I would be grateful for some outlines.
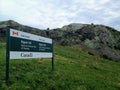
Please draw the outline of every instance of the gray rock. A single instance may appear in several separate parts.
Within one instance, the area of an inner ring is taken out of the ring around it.
[[[45,30],[41,30],[36,28],[33,28],[28,26],[22,25],[14,21],[10,20],[8,21],[0,22],[0,36],[4,37],[5,40],[5,34],[6,30],[5,28],[9,26],[9,27],[23,31],[38,35],[39,35],[52,38],[56,43],[63,45],[79,45],[87,51],[88,51],[88,53],[92,55],[96,55],[102,57],[113,60],[120,61],[120,32],[110,27],[102,25],[86,24],[81,24],[75,23],[68,25],[61,27],[63,28],[58,28],[50,30],[50,29]],[[0,40],[3,41],[1,38]]]

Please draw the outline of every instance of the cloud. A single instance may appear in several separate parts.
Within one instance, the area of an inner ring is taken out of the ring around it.
[[[34,27],[43,28],[48,28],[46,27],[52,28],[56,28],[61,27],[64,25],[72,23],[90,23],[103,24],[108,25],[120,30],[120,8],[120,4],[119,6],[120,1],[118,0],[79,0],[1,0],[0,7],[0,18],[1,22],[3,20],[12,19],[17,21],[23,24],[29,25]]]

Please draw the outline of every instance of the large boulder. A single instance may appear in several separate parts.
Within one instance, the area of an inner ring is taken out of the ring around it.
[[[77,28],[73,28],[75,27],[75,24],[71,24],[67,26],[64,26],[64,27],[57,29],[53,29],[55,30],[51,31],[51,37],[54,37],[54,40],[62,45],[77,45],[75,44],[83,46],[83,48],[89,52],[90,54],[95,55],[101,56],[105,58],[114,60],[119,61],[120,61],[120,32],[110,27],[102,25],[96,25],[92,24],[90,25],[86,24],[82,26],[83,25],[76,24]]]

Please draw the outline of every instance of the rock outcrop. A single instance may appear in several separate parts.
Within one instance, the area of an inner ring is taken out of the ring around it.
[[[120,61],[120,32],[110,27],[102,25],[86,24],[78,24],[74,23],[69,25],[63,26],[62,28],[58,28],[50,30],[42,30],[23,25],[20,24],[11,20],[3,22],[0,23],[0,33],[3,35],[5,35],[5,28],[8,26],[12,28],[27,32],[43,36],[52,38],[56,43],[63,45],[79,45],[87,51],[88,51],[89,54],[94,55],[95,55],[109,59],[117,61]]]
[[[43,30],[35,28],[28,26],[20,24],[12,20],[10,20],[6,21],[0,22],[0,33],[1,33],[5,34],[6,28],[7,27],[8,27],[22,31],[27,32],[38,35],[47,36],[46,34],[46,30]]]
[[[64,27],[59,29],[54,29],[51,35],[53,36],[50,37],[54,38],[55,41],[63,45],[80,45],[85,49],[89,52],[87,53],[93,54],[91,55],[96,55],[109,59],[120,61],[120,32],[119,32],[112,28],[107,26],[101,25],[95,25],[93,24],[89,25],[85,24],[85,26],[83,23],[83,27],[80,23],[80,27],[76,29],[72,28],[76,25],[75,24],[71,24],[67,26],[66,27],[65,25],[66,29],[65,31]],[[54,33],[54,37],[52,34]]]

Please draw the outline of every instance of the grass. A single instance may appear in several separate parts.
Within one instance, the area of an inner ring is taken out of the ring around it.
[[[105,59],[90,55],[79,47],[80,46],[65,46],[55,45],[54,49],[55,53],[55,70],[53,71],[51,71],[51,59],[36,59],[16,60],[10,60],[10,80],[9,85],[6,85],[5,82],[5,44],[0,44],[0,90],[120,90],[120,63],[118,62],[110,61]]]
[[[6,38],[5,35],[0,34],[0,43],[3,42],[5,42]]]

